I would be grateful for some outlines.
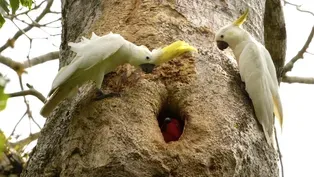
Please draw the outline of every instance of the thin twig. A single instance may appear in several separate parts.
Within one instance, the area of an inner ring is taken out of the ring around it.
[[[38,121],[34,121],[36,120],[32,117],[31,116],[31,120],[35,123],[37,127],[41,130],[43,128],[36,122]]]
[[[30,38],[29,41],[29,48],[27,56],[26,55],[27,60],[30,60],[30,55],[32,47],[33,41],[34,40]]]
[[[44,27],[49,27],[48,25],[61,21],[61,17],[55,20],[53,20],[49,22],[42,24],[37,23],[33,21],[32,21],[31,17],[27,15],[28,17],[32,22],[33,23],[29,23],[24,20],[17,18],[15,19],[27,25],[37,27],[37,28]]]
[[[9,137],[13,136],[14,133],[17,127],[23,118],[26,116],[27,112],[26,110],[25,112],[22,117],[21,117],[17,123],[14,127]]]
[[[55,11],[51,11],[48,13],[57,14],[61,14],[61,12]]]
[[[306,51],[307,54],[314,55],[314,53],[312,52]]]
[[[55,37],[56,36],[60,36],[61,34],[62,33],[59,33],[55,34],[50,34],[50,36]]]
[[[45,8],[42,12],[34,21],[37,23],[48,13],[50,12],[50,9],[52,5],[53,1],[54,0],[47,0],[47,3]],[[25,28],[21,30],[20,30],[17,32],[15,34],[11,39],[17,40],[23,33],[22,31],[25,33],[32,29],[35,26],[30,25]],[[8,47],[10,46],[8,42],[7,42],[2,46],[0,48],[0,53]]]
[[[31,112],[29,103],[27,99],[26,100],[26,96],[23,96],[24,102],[26,106],[26,112],[29,118],[30,118],[34,117],[32,116],[32,112]],[[20,87],[22,92],[23,91],[24,91],[23,81],[22,80],[22,76],[20,75],[18,75]],[[31,130],[30,131],[31,133]]]
[[[31,95],[36,97],[41,101],[44,103],[46,100],[46,99],[41,93],[34,89],[28,89],[30,90],[25,90],[13,93],[6,94],[8,95],[8,96],[12,98],[13,97],[18,97],[22,96]]]
[[[284,170],[282,158],[282,154],[280,148],[277,135],[277,131],[275,127],[274,126],[275,138],[277,146],[277,150],[279,155],[279,157],[281,168],[281,177],[284,177]]]
[[[25,105],[26,105],[26,112],[28,116],[30,123],[30,127],[29,125],[30,130],[30,134],[32,132],[31,129],[31,121],[33,121],[39,128],[40,130],[41,128],[38,123],[34,120],[30,107],[28,100],[27,101],[25,94],[23,97]],[[21,75],[18,75],[20,87],[21,89],[21,91],[25,91],[23,86],[22,77]],[[34,90],[33,86],[29,85],[28,83],[27,86],[29,89],[33,89]]]
[[[31,26],[29,25],[34,25],[34,27],[38,27],[36,25],[28,22],[17,17],[15,19],[25,24]]]
[[[27,10],[18,14],[12,15],[9,17],[13,19],[14,18],[19,17],[17,16],[28,14],[28,13],[37,9],[41,7],[47,0],[42,1],[40,4],[34,6],[34,7],[29,10]]]
[[[304,12],[310,14],[314,16],[314,13],[313,12],[302,9],[301,8],[302,5],[299,5],[291,3],[285,0],[284,0],[284,4],[288,4],[293,6],[297,8],[296,9],[302,12]]]
[[[41,26],[46,26],[53,23],[60,21],[61,21],[61,17],[57,19],[46,23],[45,24],[41,24]]]
[[[17,25],[14,21],[15,20],[11,20],[11,22],[15,25],[17,29],[23,33],[28,39],[32,39],[26,34],[26,32]]]
[[[294,83],[309,84],[314,84],[314,78],[312,77],[305,77],[289,76],[283,76],[281,81],[287,83]]]
[[[295,62],[300,59],[304,57],[303,56],[310,44],[313,38],[314,34],[314,26],[313,26],[311,31],[304,45],[300,51],[284,66],[282,72],[282,76],[284,76],[287,72],[292,70],[293,67]]]
[[[38,133],[31,134],[26,138],[13,143],[9,143],[10,146],[14,148],[15,147],[17,146],[21,149],[25,146],[29,144],[31,142],[37,139],[38,139],[38,138],[40,134],[40,132],[36,132]]]

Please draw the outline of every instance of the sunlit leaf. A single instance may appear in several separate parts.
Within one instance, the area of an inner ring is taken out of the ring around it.
[[[0,0],[0,7],[7,13],[9,13],[8,5],[9,7],[9,5],[7,1],[5,0]]]
[[[4,110],[6,107],[7,101],[9,97],[8,95],[4,93],[4,87],[1,87],[0,85],[0,111]]]
[[[4,110],[6,106],[7,101],[9,97],[8,95],[4,93],[4,89],[8,81],[7,79],[0,74],[0,111]]]
[[[19,0],[10,0],[10,5],[12,9],[12,14],[15,14],[16,11],[19,7]]]
[[[20,1],[22,5],[22,6],[27,7],[28,7],[30,10],[33,2],[32,0],[20,0]]]
[[[0,15],[0,29],[2,27],[5,22],[5,20],[1,14]]]
[[[21,145],[17,145],[13,147],[15,151],[16,150],[18,152],[24,147],[19,146]]]
[[[6,140],[5,136],[1,130],[0,131],[0,153],[1,155],[3,151],[4,153],[5,148]]]

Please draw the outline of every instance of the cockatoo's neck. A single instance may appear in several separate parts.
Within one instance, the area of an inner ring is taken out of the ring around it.
[[[130,50],[129,43],[127,42],[121,46],[118,50],[118,51],[113,54],[113,55],[109,57],[109,61],[108,59],[104,60],[102,65],[101,68],[104,68],[106,69],[103,69],[104,73],[105,74],[106,74],[113,71],[119,66],[124,64],[127,63],[130,57],[132,50],[131,48]]]
[[[126,44],[122,46],[122,47],[125,52],[122,52],[126,54],[125,56],[125,60],[124,62],[130,63],[132,65],[136,64],[134,63],[137,59],[139,55],[142,51],[142,46],[138,46],[131,42],[127,41],[126,40]]]
[[[232,49],[232,50],[235,56],[237,61],[238,61],[239,57],[242,52],[244,48],[249,42],[253,42],[254,40],[251,36],[250,34],[245,31],[245,33],[241,39],[238,41],[240,42],[234,43],[228,46]]]
[[[228,41],[229,47],[233,50],[240,46],[241,44],[242,43],[246,41],[250,41],[253,40],[250,34],[244,30],[241,33],[243,34],[239,37],[230,41]]]
[[[128,41],[125,41],[125,44],[123,44],[117,53],[119,53],[119,56],[114,56],[116,57],[120,57],[115,59],[120,61],[116,61],[119,62],[119,66],[121,63],[121,65],[126,63],[130,61],[136,53],[136,48],[134,44]]]
[[[158,49],[153,49],[152,54],[152,62],[156,64],[157,65],[161,64],[162,61],[157,60],[160,59],[160,58],[163,53],[162,48],[156,48]]]

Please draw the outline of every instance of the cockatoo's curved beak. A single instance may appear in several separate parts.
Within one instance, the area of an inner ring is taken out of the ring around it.
[[[156,65],[155,64],[145,63],[146,64],[141,64],[140,67],[142,70],[143,71],[146,73],[151,73]]]
[[[221,50],[223,50],[229,47],[228,43],[227,43],[223,41],[217,41],[217,47]]]

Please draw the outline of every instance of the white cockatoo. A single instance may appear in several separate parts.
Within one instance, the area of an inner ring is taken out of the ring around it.
[[[75,43],[69,42],[69,45],[72,51],[76,52],[76,55],[69,65],[62,67],[59,71],[52,84],[51,90],[48,95],[49,97],[40,112],[42,116],[47,117],[61,101],[67,97],[73,96],[77,91],[79,86],[90,80],[94,81],[96,83],[96,87],[100,90],[103,81],[104,75],[116,69],[121,64],[128,63],[134,66],[140,66],[145,71],[151,72],[153,68],[152,64],[147,64],[152,58],[152,53],[146,46],[138,46],[124,39],[121,35],[110,33],[101,37],[96,35],[95,33],[92,33],[91,39],[84,38],[83,36],[81,42]]]
[[[242,26],[248,15],[248,9],[242,16],[231,24],[225,26],[218,31],[215,36],[215,40],[219,49],[223,50],[229,47],[232,49],[239,67],[241,78],[245,83],[246,89],[252,101],[257,119],[262,126],[266,139],[269,145],[274,145],[273,137],[274,125],[274,119],[273,114],[274,112],[282,127],[283,118],[282,107],[278,89],[279,89],[275,68],[271,57],[267,49],[260,43],[253,38],[247,31],[242,28]]]
[[[48,95],[49,97],[40,112],[42,116],[47,117],[62,100],[68,97],[75,95],[79,86],[90,80],[94,81],[99,91],[101,87],[104,75],[115,70],[117,66],[127,63],[137,67],[138,66],[147,73],[151,73],[155,66],[159,65],[183,54],[190,51],[197,51],[195,48],[183,41],[177,41],[163,48],[154,49],[152,53],[146,46],[138,46],[126,40],[118,34],[110,33],[101,37],[97,35],[93,32],[90,40],[84,37],[83,36],[81,42],[75,43],[69,42],[69,45],[72,51],[76,52],[76,56],[69,65],[62,67],[53,81],[51,90]]]

